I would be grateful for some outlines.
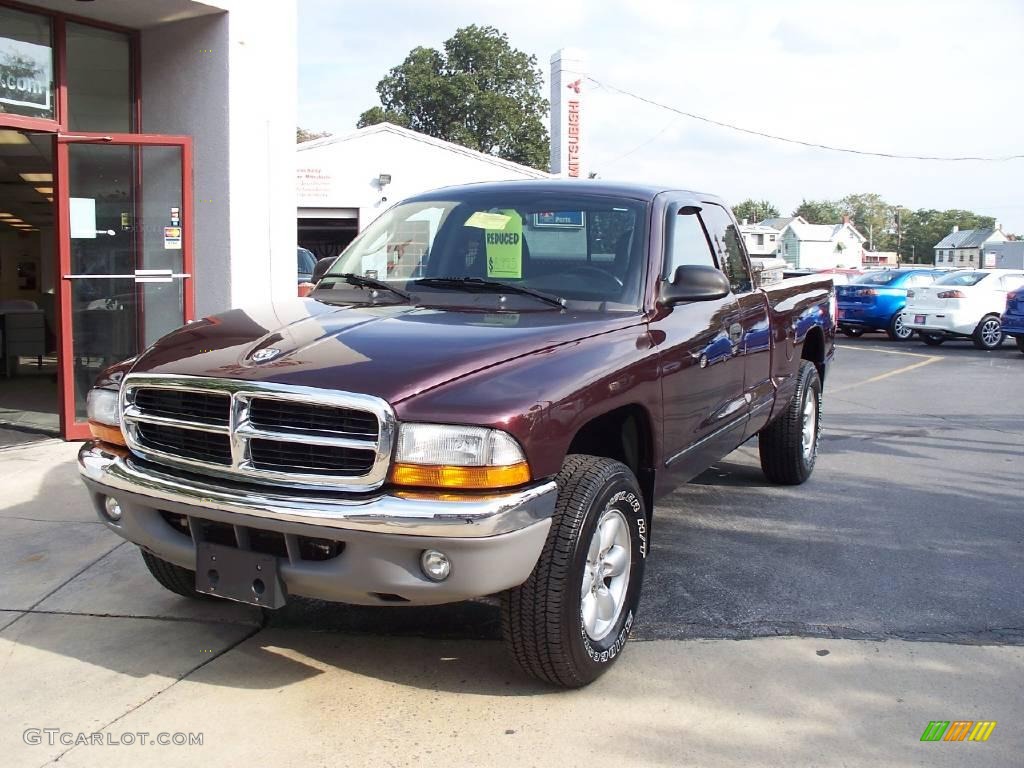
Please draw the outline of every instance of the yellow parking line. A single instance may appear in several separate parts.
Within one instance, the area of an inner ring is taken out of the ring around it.
[[[885,349],[880,348],[856,346],[837,345],[837,349],[859,351],[865,351],[874,352],[897,355],[902,355],[914,357],[939,359],[940,356],[929,355],[927,354]]]
[[[891,354],[900,354],[923,358],[918,362],[854,383],[830,390],[832,394],[850,390],[894,376],[903,374],[925,366],[943,359],[941,356],[927,355],[916,353],[902,352],[891,350],[875,349],[859,347],[844,347],[842,349],[860,349]]]

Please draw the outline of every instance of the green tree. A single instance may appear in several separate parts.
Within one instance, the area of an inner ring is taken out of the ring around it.
[[[835,224],[841,222],[843,214],[843,210],[839,202],[826,200],[808,200],[804,199],[801,204],[791,215],[796,216],[802,216],[809,224]]]
[[[950,233],[955,224],[960,230],[994,228],[995,218],[980,215],[971,211],[956,209],[941,211],[930,209],[919,209],[915,211],[901,209],[899,220],[901,237],[899,252],[901,262],[933,263],[935,254],[934,249],[937,243]]]
[[[297,127],[296,141],[299,143],[327,137],[333,135],[329,132],[320,132],[314,131],[300,127]]]
[[[895,208],[884,200],[880,195],[873,193],[857,193],[847,195],[838,201],[842,214],[849,216],[853,225],[865,237],[870,239],[866,245],[876,251],[895,250],[896,241],[895,230]]]
[[[765,200],[756,201],[749,198],[733,207],[733,211],[734,215],[739,222],[746,218],[751,223],[757,223],[769,218],[778,217],[780,214],[779,209],[769,201]]]
[[[549,136],[543,122],[548,110],[548,102],[541,94],[543,78],[535,57],[510,46],[507,35],[490,26],[471,25],[460,29],[443,44],[443,51],[421,47],[412,50],[403,63],[393,68],[376,86],[382,104],[363,111],[356,126],[361,127],[387,121],[486,153],[541,169],[548,168]]]

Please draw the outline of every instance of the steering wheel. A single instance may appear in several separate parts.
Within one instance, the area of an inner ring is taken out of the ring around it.
[[[606,290],[610,293],[615,293],[622,290],[624,286],[623,281],[616,276],[600,268],[588,265],[578,265],[570,268],[563,273],[567,275],[576,274],[582,276],[596,277],[598,282],[603,284],[599,286],[602,291]]]

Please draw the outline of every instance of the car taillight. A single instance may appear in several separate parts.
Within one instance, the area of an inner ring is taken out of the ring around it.
[[[857,290],[855,295],[864,297],[869,296],[877,296],[878,294],[877,290],[870,288]]]
[[[942,299],[958,299],[967,298],[967,295],[963,292],[959,290],[951,290],[947,291],[942,291],[937,294],[937,298]]]

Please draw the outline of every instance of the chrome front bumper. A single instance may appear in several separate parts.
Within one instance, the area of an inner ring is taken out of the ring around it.
[[[292,553],[280,560],[280,572],[289,594],[368,605],[389,602],[380,595],[398,596],[401,602],[415,604],[443,603],[491,594],[522,583],[532,571],[546,539],[558,489],[552,480],[508,493],[489,495],[452,494],[390,495],[381,493],[363,498],[334,498],[319,492],[258,489],[181,474],[171,474],[113,453],[101,443],[89,442],[79,451],[79,468],[100,519],[112,531],[168,561],[194,571],[196,562],[196,542],[167,523],[166,512],[247,529],[278,532],[286,537],[309,537],[343,542],[345,548],[337,558],[321,561],[303,560]],[[440,583],[430,581],[419,570],[419,557],[424,549],[440,549],[452,560],[452,576]],[[122,510],[121,520],[113,522],[103,512],[103,497],[116,496]]]

